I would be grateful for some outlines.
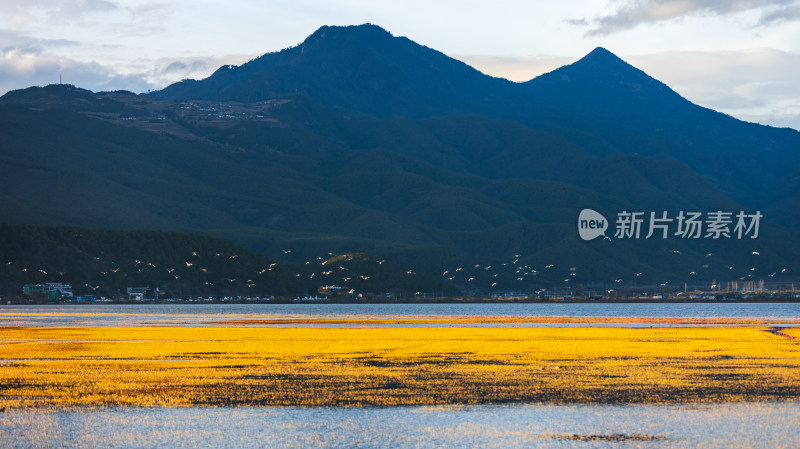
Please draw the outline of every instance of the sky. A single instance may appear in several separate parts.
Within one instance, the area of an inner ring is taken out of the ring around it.
[[[161,88],[185,78],[203,79],[223,64],[241,64],[262,54],[297,45],[322,25],[346,25],[372,23],[465,62],[490,75],[522,82],[578,59],[600,45],[674,89],[692,102],[753,122],[800,129],[800,0],[575,0],[567,1],[527,0],[393,1],[371,0],[1,0],[0,5],[0,93],[30,86],[64,82],[95,91],[124,89],[139,93]]]

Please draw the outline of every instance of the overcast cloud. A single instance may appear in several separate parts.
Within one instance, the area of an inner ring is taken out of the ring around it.
[[[731,52],[668,52],[650,55],[634,56],[627,58],[629,62],[664,82],[686,98],[700,105],[724,112],[735,117],[759,123],[800,129],[800,85],[797,81],[800,70],[800,53],[779,51],[770,49],[756,49]]]
[[[34,85],[43,86],[61,81],[94,91],[127,90],[137,93],[146,92],[152,89],[160,89],[172,83],[185,79],[200,79],[208,76],[221,66],[229,64],[241,64],[251,59],[257,55],[238,55],[158,59],[141,64],[143,71],[133,73],[120,73],[95,62],[84,62],[45,54],[41,47],[33,45],[28,47],[12,46],[0,50],[0,92],[4,93],[11,90]]]
[[[772,25],[777,23],[797,21],[800,20],[800,4],[796,3],[785,7],[773,10],[762,15],[762,16],[758,24],[760,26]]]
[[[576,25],[583,25],[590,26],[587,36],[604,36],[635,28],[641,25],[672,21],[687,17],[708,15],[725,16],[746,12],[760,12],[761,18],[753,25],[762,26],[781,21],[792,21],[800,19],[797,0],[619,0],[614,2],[615,8],[614,13],[591,19],[583,18],[569,19],[569,23]]]

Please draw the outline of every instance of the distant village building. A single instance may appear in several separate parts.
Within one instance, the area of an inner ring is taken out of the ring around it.
[[[151,291],[149,286],[143,287],[127,287],[128,301],[142,301],[148,296],[148,292]]]
[[[43,284],[27,284],[23,286],[23,294],[29,296],[39,296],[48,300],[57,301],[66,298],[72,298],[73,296],[72,288],[71,284],[53,283],[47,283]]]
[[[322,296],[309,296],[307,295],[303,297],[297,297],[293,299],[293,302],[311,302],[324,301],[328,300],[328,297]]]
[[[326,285],[319,287],[318,292],[323,295],[331,295],[344,294],[348,290],[343,287],[335,285]]]

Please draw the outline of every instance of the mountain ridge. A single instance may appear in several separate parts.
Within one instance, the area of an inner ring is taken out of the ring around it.
[[[265,100],[277,95],[302,93],[310,96],[333,108],[349,102],[351,106],[345,111],[380,118],[398,116],[421,117],[456,111],[464,112],[481,107],[485,100],[462,96],[464,91],[481,92],[484,97],[491,95],[491,91],[502,85],[512,85],[511,81],[489,77],[464,63],[448,57],[442,53],[401,37],[395,37],[375,24],[344,27],[323,26],[298,45],[278,52],[268,53],[239,66],[223,66],[205,80],[180,82],[147,95],[160,100],[197,99],[252,102]],[[415,92],[408,86],[419,86],[425,92]],[[419,60],[430,61],[424,65],[416,64]],[[324,87],[318,84],[321,79],[325,81]],[[424,110],[415,111],[421,104]],[[457,105],[455,110],[448,105]]]
[[[403,37],[395,37],[375,24],[341,27],[321,27],[298,46],[262,56],[238,67],[222,68],[206,80],[178,83],[150,94],[152,98],[167,100],[188,99],[258,101],[280,95],[304,95],[339,113],[375,120],[394,118],[415,119],[469,114],[520,122],[537,131],[559,136],[581,147],[591,155],[638,154],[661,159],[678,158],[741,203],[767,210],[784,224],[799,227],[798,217],[781,206],[783,198],[800,191],[800,179],[794,175],[800,170],[800,132],[748,123],[690,102],[664,84],[599,46],[578,61],[519,84],[485,75],[467,65]]]
[[[16,91],[0,97],[0,164],[2,213],[13,223],[95,226],[129,229],[151,224],[167,230],[202,232],[233,241],[277,259],[287,249],[296,262],[332,253],[366,252],[430,275],[478,264],[500,270],[451,280],[461,289],[522,288],[623,278],[651,282],[690,282],[696,279],[760,276],[795,268],[800,223],[788,205],[800,197],[799,133],[747,124],[695,105],[601,47],[575,63],[523,84],[489,77],[441,53],[372,26],[322,27],[297,47],[259,57],[237,68],[223,67],[206,80],[181,83],[146,96],[120,92],[95,93],[60,85]],[[663,211],[763,211],[765,218],[761,240],[689,241],[677,239],[583,243],[576,234],[575,221],[582,208],[592,208],[610,216],[622,210]],[[529,268],[522,282],[511,269],[509,257],[518,253]],[[756,268],[753,251],[762,255]],[[705,260],[709,252],[720,259]]]

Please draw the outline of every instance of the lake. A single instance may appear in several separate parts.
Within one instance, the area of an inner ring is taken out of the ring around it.
[[[714,448],[745,447],[800,448],[800,403],[768,402],[688,405],[504,405],[372,408],[108,408],[59,411],[43,410],[21,410],[0,414],[0,448],[50,447],[111,448],[197,448],[237,448],[260,447],[289,448],[437,448],[441,447],[464,448],[482,447],[493,448]]]
[[[800,402],[753,402],[737,403],[628,405],[552,405],[530,404],[421,407],[355,407],[351,408],[301,407],[140,408],[12,409],[0,414],[0,448],[55,447],[107,448],[170,447],[246,448],[251,447],[298,448],[494,447],[501,448],[535,447],[550,448],[655,448],[800,447]],[[397,317],[420,316],[493,316],[664,317],[792,319],[800,318],[800,305],[791,303],[653,303],[577,304],[300,304],[281,305],[191,304],[0,306],[0,326],[134,326],[152,323],[190,325],[244,316],[345,317],[380,316]]]
[[[430,316],[439,317],[484,316],[528,317],[537,316],[612,317],[729,318],[796,319],[800,316],[800,303],[749,303],[727,302],[721,303],[501,303],[494,304],[476,303],[414,304],[140,304],[130,305],[102,304],[35,306],[11,305],[0,306],[0,326],[83,326],[106,325],[144,325],[153,323],[179,325],[194,325],[206,322],[244,316],[255,317],[282,316],[305,317],[337,317],[382,316],[391,317]]]

